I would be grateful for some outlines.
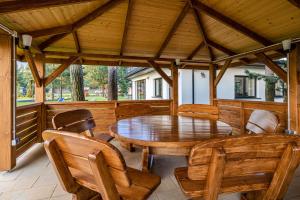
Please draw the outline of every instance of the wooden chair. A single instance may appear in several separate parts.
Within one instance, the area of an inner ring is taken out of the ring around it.
[[[116,116],[118,120],[123,119],[130,117],[140,116],[147,115],[151,115],[152,111],[152,109],[150,105],[141,103],[136,103],[132,104],[119,104],[116,108]]]
[[[246,130],[250,133],[260,134],[261,133],[276,133],[279,126],[279,121],[277,116],[273,113],[269,111],[263,110],[254,110],[251,114],[246,126]]]
[[[214,120],[218,119],[218,108],[215,106],[199,104],[183,104],[178,107],[178,115],[183,116],[194,117],[203,118],[214,119]]]
[[[55,130],[66,131],[73,132],[88,136],[94,137],[105,141],[109,141],[113,139],[112,135],[101,133],[94,133],[93,130],[94,129],[96,125],[92,115],[90,111],[85,109],[76,109],[78,110],[73,110],[59,113],[54,116],[52,120],[52,123]]]
[[[261,134],[259,135],[244,135],[236,137],[220,138],[209,140],[196,145],[191,151],[188,163],[188,167],[184,167],[175,169],[175,176],[183,192],[191,198],[202,197],[206,200],[216,200],[221,192],[222,193],[247,192],[249,197],[255,193],[254,200],[271,200],[282,199],[286,191],[296,169],[299,164],[300,152],[300,137],[293,135],[270,134],[268,135]],[[252,193],[250,191],[257,191]]]
[[[152,113],[152,109],[150,105],[141,103],[135,103],[133,104],[119,104],[116,108],[116,114],[117,120],[125,119],[126,118],[138,116],[151,115]],[[135,151],[135,149],[132,144],[123,142],[120,142],[121,146],[131,152]]]
[[[47,130],[43,132],[43,138],[45,141],[44,147],[64,190],[73,194],[73,199],[79,200],[96,199],[101,199],[100,196],[105,200],[142,200],[147,199],[153,191],[157,188],[160,183],[160,177],[156,175],[139,171],[135,169],[127,167],[125,162],[120,152],[114,146],[107,142],[90,137],[80,135],[75,133],[52,130]]]

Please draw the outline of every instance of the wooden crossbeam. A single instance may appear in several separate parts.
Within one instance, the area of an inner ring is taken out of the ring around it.
[[[229,67],[231,63],[232,60],[230,59],[228,60],[226,60],[224,65],[222,67],[216,78],[214,82],[214,86],[217,87],[218,84],[222,78],[226,71]]]
[[[148,62],[150,66],[154,68],[161,76],[170,86],[171,87],[173,86],[173,82],[171,78],[153,61],[149,60]]]
[[[68,59],[53,72],[47,77],[44,80],[44,85],[46,86],[48,85],[56,78],[62,73],[64,72],[64,70],[68,68],[68,67],[79,59],[79,57],[74,57],[76,56],[72,57],[71,57]]]
[[[236,30],[241,33],[258,42],[266,46],[273,44],[273,42],[266,38],[258,34],[242,25],[228,17],[217,11],[211,8],[203,3],[197,0],[193,2],[193,6],[198,10],[203,13],[205,13],[211,17]]]
[[[256,56],[257,57],[267,66],[277,75],[285,82],[287,82],[287,72],[285,71],[279,66],[271,59],[265,54],[263,53],[258,53],[260,54],[255,54]]]
[[[70,4],[80,3],[84,3],[92,1],[96,1],[94,0],[50,0],[52,1],[46,0],[14,0],[10,1],[0,2],[0,14],[6,13],[13,12],[28,10],[38,9],[48,7],[60,6]]]
[[[290,3],[299,8],[300,8],[300,0],[288,0]]]
[[[120,55],[123,55],[123,52],[126,44],[127,38],[128,28],[131,17],[132,10],[133,0],[128,0],[128,4],[126,17],[125,22],[123,33],[121,45],[120,51]]]
[[[211,40],[207,40],[208,45],[230,56],[237,54],[235,52],[215,42]]]
[[[38,72],[34,59],[31,52],[29,51],[31,50],[24,50],[25,56],[25,58],[28,63],[32,75],[37,87],[41,87],[42,86],[41,81],[41,79]]]
[[[205,43],[202,41],[189,55],[187,58],[189,60],[193,59],[193,58],[197,53],[199,50],[205,46]]]
[[[73,31],[72,33],[76,48],[77,52],[77,53],[81,53],[81,49],[78,36],[77,31]]]
[[[63,26],[60,26],[44,29],[28,32],[21,33],[23,34],[28,34],[32,36],[34,38],[45,36],[56,35],[65,33],[69,33],[72,32],[72,25],[67,25]]]
[[[62,33],[61,33],[65,26],[63,27],[56,27],[51,30],[49,29],[48,28],[49,34],[50,32],[52,36],[56,30],[58,35],[55,35],[51,37],[39,45],[39,47],[42,51],[43,50],[55,42],[63,38],[69,34],[77,30],[86,24],[92,21],[103,14],[104,13],[115,6],[119,2],[123,0],[111,0],[109,1],[93,11],[87,15],[78,20],[70,26],[73,28],[68,32]],[[40,33],[43,32],[43,30],[40,30]],[[45,32],[44,33],[48,35],[50,35]],[[42,35],[40,34],[40,36],[44,36],[46,35]]]
[[[174,33],[175,33],[181,22],[183,20],[187,13],[190,7],[189,2],[187,2],[180,13],[172,27],[169,31],[166,37],[160,47],[154,58],[159,58],[171,39]]]
[[[214,56],[211,48],[208,44],[207,41],[207,36],[200,16],[198,10],[197,11],[194,7],[193,10],[193,14],[195,18],[197,24],[201,35],[206,47],[208,51],[209,55],[211,61],[214,60]]]

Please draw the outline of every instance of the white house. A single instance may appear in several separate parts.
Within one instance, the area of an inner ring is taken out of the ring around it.
[[[224,75],[218,85],[217,90],[217,98],[222,99],[237,99],[258,100],[265,101],[265,80],[249,79],[245,72],[246,67],[236,67],[227,69]],[[148,99],[169,99],[171,96],[170,92],[171,92],[170,88],[167,82],[163,80],[159,74],[153,68],[135,68],[128,72],[128,77],[132,82],[131,94],[133,100]],[[179,69],[179,104],[208,104],[209,100],[209,74],[208,70],[201,70]],[[250,71],[262,74],[265,74],[265,65],[252,65]],[[283,92],[280,90],[276,90],[276,101],[282,101]],[[171,71],[168,69],[163,69],[167,75],[171,76]],[[276,87],[282,87],[279,83]],[[249,66],[247,66],[248,70]]]

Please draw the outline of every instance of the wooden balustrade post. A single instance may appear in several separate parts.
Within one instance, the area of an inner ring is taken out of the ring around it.
[[[216,98],[216,85],[214,84],[216,77],[216,71],[217,65],[213,64],[210,64],[209,67],[209,83],[210,91],[209,89],[210,93],[210,100],[209,98],[210,105],[216,105],[216,102],[214,101]]]
[[[13,52],[15,48],[13,46],[13,38],[8,35],[4,35],[0,34],[0,84],[0,114],[1,112],[0,122],[0,171],[9,170],[13,168],[16,163],[15,148],[12,144],[14,120],[13,121],[14,113],[13,115],[15,103],[13,103],[15,99],[14,98],[14,68],[15,66],[13,58]]]
[[[172,101],[173,99],[172,106],[172,115],[177,115],[178,107],[178,67],[174,64],[173,63],[171,67],[172,73]]]
[[[299,85],[300,87],[298,74],[300,70],[300,44],[298,43],[292,49],[290,53],[289,52],[288,63],[288,96],[289,106],[288,111],[289,109],[288,118],[289,130],[291,130],[295,131],[299,134],[300,133],[299,120],[298,105],[300,102]]]

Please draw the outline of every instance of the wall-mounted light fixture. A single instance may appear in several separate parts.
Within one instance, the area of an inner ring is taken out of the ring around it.
[[[282,43],[283,49],[284,51],[288,51],[288,53],[291,49],[292,40],[290,39],[285,39],[287,40],[283,40]]]
[[[201,78],[205,78],[206,77],[204,72],[201,72],[200,74]]]
[[[178,58],[174,60],[176,61],[175,62],[176,66],[179,66],[180,64],[180,59]]]
[[[22,37],[22,41],[24,49],[28,49],[27,50],[31,47],[32,41],[32,36],[27,34],[23,34]]]

